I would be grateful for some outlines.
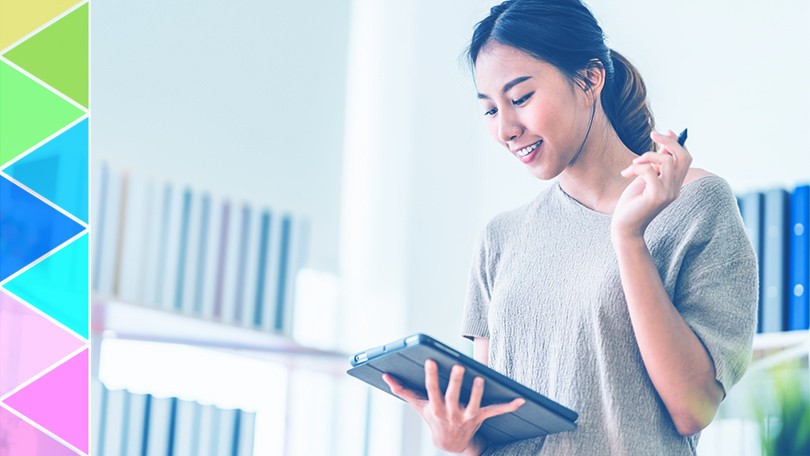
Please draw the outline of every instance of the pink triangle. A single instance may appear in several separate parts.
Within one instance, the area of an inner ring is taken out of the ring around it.
[[[0,291],[0,397],[84,345],[82,340],[59,327],[27,306],[19,302],[10,296]]]
[[[75,452],[0,406],[0,455],[7,456],[76,456]]]
[[[8,405],[85,453],[88,453],[88,350],[86,349],[75,356],[17,392],[5,400]]]

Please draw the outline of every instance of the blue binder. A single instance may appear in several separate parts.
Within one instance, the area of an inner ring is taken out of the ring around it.
[[[778,332],[786,329],[787,303],[786,285],[788,264],[787,227],[789,220],[788,192],[779,188],[765,191],[763,251],[763,278],[762,282],[763,302],[762,327],[764,332]]]
[[[759,192],[751,192],[741,196],[741,207],[743,220],[746,232],[751,242],[758,261],[759,285],[757,331],[759,333],[763,332],[762,328],[763,314],[763,252],[762,247],[763,217],[763,195]]]
[[[797,186],[791,195],[790,204],[789,245],[788,328],[788,330],[801,330],[810,328],[810,299],[808,299],[808,283],[810,279],[810,269],[807,264],[810,260],[810,245],[808,233],[808,227],[810,223],[810,185]]]

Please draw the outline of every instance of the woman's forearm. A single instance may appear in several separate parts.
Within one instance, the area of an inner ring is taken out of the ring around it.
[[[686,323],[671,301],[667,293],[643,238],[639,237],[614,238],[614,245],[617,255],[621,280],[632,325],[644,364],[654,386],[669,412],[679,432],[683,435],[692,435],[707,425],[715,415],[723,394],[722,388],[715,378],[715,369],[709,354],[697,336]]]

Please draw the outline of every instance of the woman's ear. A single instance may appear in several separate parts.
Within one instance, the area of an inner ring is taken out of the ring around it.
[[[587,94],[591,95],[591,100],[594,101],[598,99],[605,84],[606,74],[603,63],[597,59],[591,59],[583,70],[580,70],[581,82],[580,86]]]

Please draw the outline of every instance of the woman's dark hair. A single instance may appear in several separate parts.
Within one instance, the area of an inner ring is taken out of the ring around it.
[[[655,145],[649,135],[654,126],[654,119],[646,98],[646,87],[637,69],[624,57],[606,46],[604,33],[591,12],[580,0],[508,0],[491,8],[489,16],[477,24],[467,54],[472,68],[482,48],[492,41],[521,50],[556,67],[584,90],[590,89],[590,81],[582,76],[581,71],[600,63],[605,68],[606,80],[600,96],[605,114],[621,140],[630,150],[639,155],[654,149]]]

